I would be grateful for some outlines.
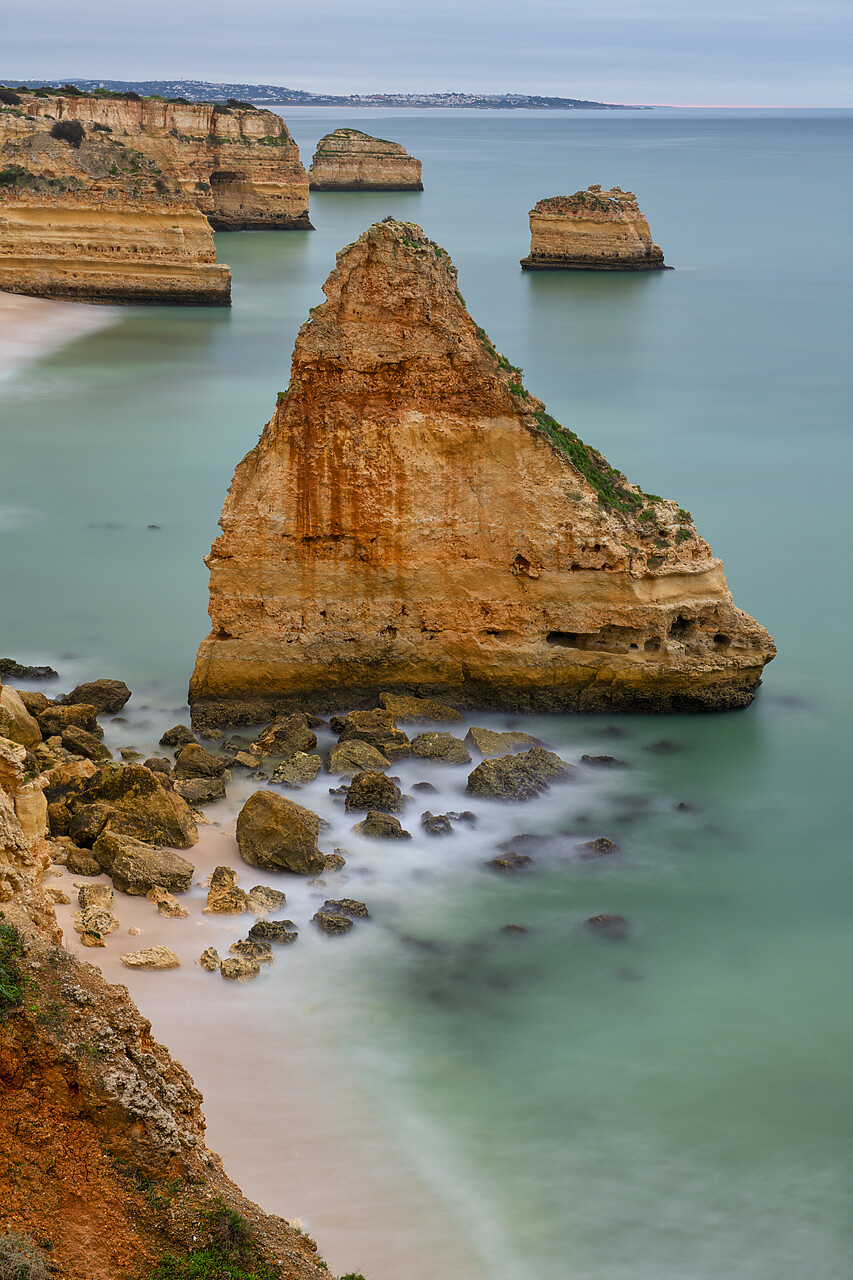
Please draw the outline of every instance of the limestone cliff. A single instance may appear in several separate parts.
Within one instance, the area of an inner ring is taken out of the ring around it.
[[[14,293],[100,303],[127,302],[230,305],[230,274],[228,266],[217,264],[212,232],[205,217],[156,164],[109,133],[87,127],[71,140],[51,134],[55,122],[19,112],[0,112],[0,289]]]
[[[353,128],[339,128],[320,139],[308,174],[310,190],[340,191],[423,190],[420,161],[411,156],[401,144],[373,137]]]
[[[327,299],[299,331],[289,386],[257,445],[238,466],[221,514],[222,533],[209,554],[211,634],[200,646],[190,688],[194,719],[200,725],[261,718],[276,708],[371,705],[378,691],[438,693],[459,705],[582,710],[724,709],[749,704],[774,647],[765,629],[733,605],[720,564],[700,537],[688,512],[632,485],[598,453],[552,419],[467,313],[449,257],[413,224],[389,220],[375,225],[342,251],[324,289]]]
[[[580,269],[609,270],[640,270],[663,269],[665,265],[662,250],[653,243],[649,227],[632,192],[624,192],[618,187],[603,191],[599,184],[573,195],[540,200],[530,212],[531,247],[529,256],[520,261],[524,270]]]
[[[152,98],[134,100],[80,96],[49,96],[22,95],[19,109],[29,114],[59,120],[75,120],[109,130],[112,137],[154,161],[168,178],[205,214],[214,230],[311,228],[308,213],[308,182],[296,145],[281,117],[269,111],[207,103],[169,102]]]
[[[150,1023],[140,1015],[124,987],[107,984],[98,970],[65,950],[44,878],[58,849],[46,836],[45,776],[31,773],[35,759],[22,744],[0,735],[0,1224],[0,1246],[7,1231],[23,1234],[45,1250],[49,1271],[77,1280],[145,1280],[164,1255],[197,1260],[167,1274],[202,1274],[198,1258],[202,1249],[209,1265],[203,1274],[256,1275],[284,1280],[317,1280],[330,1275],[317,1258],[315,1242],[246,1200],[224,1173],[219,1158],[205,1146],[201,1098],[187,1072],[152,1038]],[[33,723],[14,691],[2,689],[3,728],[31,741]],[[14,1269],[2,1274],[48,1274]]]

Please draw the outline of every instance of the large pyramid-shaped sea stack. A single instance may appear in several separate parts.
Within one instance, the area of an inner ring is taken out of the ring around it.
[[[294,352],[291,380],[258,444],[238,466],[221,517],[222,533],[209,555],[211,634],[200,646],[189,693],[196,724],[210,726],[259,719],[289,705],[322,709],[371,705],[379,690],[439,693],[460,706],[594,710],[729,709],[749,704],[775,646],[764,628],[733,606],[722,570],[686,512],[631,485],[598,453],[551,419],[467,313],[449,257],[414,225],[386,219],[341,251],[324,289],[327,300],[301,329]]]

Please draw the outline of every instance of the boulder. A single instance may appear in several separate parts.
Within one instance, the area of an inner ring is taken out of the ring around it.
[[[587,928],[613,940],[624,940],[629,936],[630,930],[629,921],[620,915],[600,914],[588,918],[585,922]]]
[[[323,910],[334,911],[353,918],[370,919],[369,912],[365,904],[361,901],[348,898],[344,898],[339,900],[326,900],[324,904]]]
[[[69,727],[77,727],[99,738],[103,736],[103,731],[97,721],[96,708],[91,704],[68,704],[58,705],[50,704],[36,718],[44,738],[62,734],[63,730]]]
[[[182,904],[177,901],[173,895],[163,888],[156,886],[147,892],[146,897],[155,904],[160,915],[167,918],[187,918],[190,914],[189,910]]]
[[[55,905],[69,905],[71,900],[65,892],[57,887],[47,885],[44,889],[45,896],[49,902]]]
[[[99,714],[115,714],[120,711],[131,696],[131,691],[124,682],[110,679],[100,679],[81,684],[60,700],[63,705],[78,704],[89,704],[94,706]]]
[[[535,798],[549,787],[551,782],[567,778],[571,767],[554,754],[540,747],[534,747],[528,751],[517,755],[485,760],[472,771],[468,778],[466,789],[470,794],[503,801],[520,801]]]
[[[579,845],[577,850],[579,858],[586,859],[595,859],[618,852],[619,846],[607,837],[600,837]]]
[[[386,813],[371,810],[362,821],[354,825],[353,831],[360,836],[373,839],[411,839],[411,834],[403,828],[398,819]]]
[[[195,807],[224,798],[226,793],[225,784],[222,778],[216,777],[199,777],[195,778],[178,779],[173,783],[174,791],[191,806]]]
[[[419,733],[412,741],[411,748],[413,757],[455,764],[471,764],[471,756],[463,741],[448,733],[434,732]]]
[[[207,901],[203,909],[204,913],[241,914],[247,910],[247,894],[238,885],[236,871],[225,865],[216,867],[210,878]]]
[[[75,847],[68,852],[65,865],[70,873],[81,876],[99,876],[102,871],[100,864],[88,850]]]
[[[98,884],[80,886],[78,893],[78,904],[84,910],[91,907],[99,907],[109,911],[114,906],[114,890],[109,886],[98,882]]]
[[[514,731],[502,732],[476,727],[471,727],[464,740],[467,745],[476,750],[486,759],[498,758],[508,754],[527,750],[541,744],[540,740],[526,733]]]
[[[159,741],[159,745],[172,748],[179,747],[196,742],[195,736],[187,726],[181,724],[177,724],[163,734]]]
[[[278,765],[272,775],[272,782],[281,784],[291,788],[299,788],[314,780],[322,769],[322,758],[318,755],[310,755],[300,751]]]
[[[325,863],[324,870],[334,872],[342,869],[346,864],[346,860],[340,851],[336,850],[331,854],[325,855]]]
[[[256,978],[260,973],[260,966],[257,961],[240,956],[233,956],[222,960],[219,971],[222,978],[229,981],[246,982]]]
[[[422,723],[426,722],[439,723],[459,722],[464,718],[459,711],[441,702],[425,697],[387,693],[382,693],[379,697],[380,706],[391,714],[396,723]]]
[[[65,806],[69,814],[68,833],[77,845],[91,849],[113,815],[113,811],[107,804],[95,803],[84,805],[76,809],[71,809],[66,798]],[[51,806],[49,806],[49,820]]]
[[[272,948],[269,942],[258,938],[250,938],[237,941],[229,947],[229,954],[241,958],[247,959],[262,964],[269,964],[273,962],[274,956]]]
[[[250,865],[271,870],[286,871],[306,875],[318,875],[324,868],[324,859],[318,848],[319,819],[316,814],[273,791],[258,791],[247,800],[237,819],[236,835],[242,858]]]
[[[0,686],[0,736],[30,749],[42,740],[42,734],[38,722],[28,711],[17,692],[8,686]]]
[[[184,893],[191,887],[194,865],[170,849],[159,848],[125,835],[118,835],[106,830],[95,842],[93,854],[102,868],[107,871],[117,889],[134,896],[146,896],[151,889],[160,888],[171,892]]]
[[[74,928],[81,938],[83,945],[92,946],[105,946],[104,938],[119,929],[119,921],[108,908],[98,905],[91,905],[75,913],[72,918]]]
[[[422,827],[426,833],[435,836],[439,836],[448,835],[453,833],[453,828],[449,816],[445,814],[439,815],[434,815],[429,811],[425,811],[421,816],[420,822]]]
[[[364,771],[353,778],[346,795],[345,806],[347,811],[360,811],[375,810],[388,813],[402,811],[405,806],[405,800],[399,787],[383,773],[378,771]]]
[[[624,767],[624,762],[610,755],[595,755],[583,754],[580,759],[584,764],[601,767]]]
[[[355,740],[366,742],[380,752],[389,761],[410,757],[411,749],[409,739],[403,731],[396,728],[393,717],[389,711],[378,709],[350,712],[344,717],[343,726],[339,741],[342,743]]]
[[[44,793],[49,803],[62,798],[70,792],[80,790],[98,771],[94,762],[88,759],[83,758],[76,760],[64,762],[46,771],[47,783]]]
[[[160,772],[167,776],[171,775],[173,766],[171,761],[165,757],[152,756],[143,761],[143,766],[153,772]]]
[[[334,910],[321,909],[316,912],[312,918],[312,922],[316,924],[321,931],[330,936],[340,935],[349,931],[353,926],[353,919]]]
[[[354,739],[336,744],[327,752],[325,762],[329,773],[343,778],[352,777],[358,773],[367,770],[377,771],[389,767],[390,762],[381,752],[366,742]]]
[[[212,946],[205,949],[201,954],[197,962],[201,968],[209,972],[217,971],[220,967],[221,963],[221,959],[217,950]]]
[[[157,970],[171,969],[180,966],[180,959],[175,953],[165,946],[155,946],[121,956],[121,963],[126,967],[134,969]]]
[[[249,939],[258,940],[277,945],[288,945],[294,943],[299,938],[292,921],[279,921],[259,920],[254,923],[249,931]]]
[[[36,666],[21,664],[10,658],[0,658],[0,678],[13,679],[58,679],[58,673],[49,666]]]
[[[194,742],[185,745],[178,752],[175,759],[174,774],[175,779],[216,778],[221,778],[228,767],[228,761],[205,750],[200,744]]]
[[[112,753],[96,736],[77,726],[72,725],[62,730],[61,737],[63,747],[73,754],[98,763],[112,760]]]
[[[288,758],[298,753],[311,753],[317,745],[316,735],[308,724],[306,716],[300,713],[295,713],[290,715],[279,717],[271,723],[257,739],[254,745],[256,751],[262,756],[284,757]]]
[[[527,869],[533,865],[533,860],[530,856],[513,852],[509,852],[486,862],[486,866],[510,876],[521,870]]]
[[[262,884],[254,887],[247,893],[247,907],[254,914],[262,916],[278,909],[286,903],[286,893]]]
[[[52,705],[51,700],[45,695],[37,691],[23,690],[15,690],[20,698],[27,711],[34,717],[39,714],[47,707]]]
[[[104,767],[67,803],[75,815],[88,805],[98,803],[110,809],[110,828],[115,833],[127,835],[150,844],[160,844],[178,848],[190,848],[197,842],[198,833],[187,803],[170,788],[166,778],[139,765],[129,765],[118,768]]]

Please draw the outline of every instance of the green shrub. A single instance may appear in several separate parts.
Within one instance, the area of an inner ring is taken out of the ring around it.
[[[62,141],[66,141],[75,149],[79,148],[85,136],[85,130],[82,124],[76,120],[58,120],[50,130],[50,136]]]
[[[50,1272],[46,1266],[44,1252],[28,1236],[15,1232],[10,1232],[0,1237],[0,1280],[50,1280]]]
[[[252,1227],[243,1216],[228,1207],[219,1199],[205,1216],[203,1226],[210,1235],[209,1243],[202,1249],[194,1250],[181,1259],[170,1254],[164,1255],[150,1274],[149,1280],[276,1280],[277,1272],[257,1256]]]
[[[21,1005],[24,989],[24,979],[21,973],[20,962],[24,954],[22,942],[16,929],[5,921],[0,923],[0,1021],[3,1021],[10,1011]]]
[[[4,86],[0,86],[0,103],[7,105],[18,105],[21,101],[20,96],[12,90]]]

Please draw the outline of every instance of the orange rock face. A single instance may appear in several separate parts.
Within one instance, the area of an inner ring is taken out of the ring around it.
[[[411,156],[401,144],[373,137],[356,129],[340,128],[320,139],[308,176],[311,190],[341,191],[356,190],[423,190],[420,161]]]
[[[379,691],[437,694],[459,706],[599,710],[724,709],[748,704],[775,649],[764,628],[733,606],[721,565],[698,534],[689,513],[632,485],[599,454],[553,420],[466,312],[449,257],[413,224],[385,220],[342,251],[324,289],[327,300],[299,331],[289,386],[257,445],[238,466],[221,517],[222,533],[209,554],[211,633],[200,646],[189,693],[196,723],[212,725],[266,718],[276,708],[374,705]]]
[[[665,265],[662,250],[653,243],[649,227],[632,192],[623,192],[618,186],[606,191],[595,185],[574,195],[540,200],[530,212],[531,247],[529,256],[520,262],[524,270],[582,269],[607,270],[640,270],[663,269]]]
[[[20,110],[29,115],[101,126],[109,130],[108,136],[154,161],[208,219],[214,230],[311,228],[308,213],[308,184],[297,146],[282,119],[273,112],[205,103],[173,103],[152,99],[130,100],[72,96],[41,98],[23,94]]]
[[[146,161],[137,150],[118,144],[109,133],[87,129],[78,146],[50,134],[54,122],[36,117],[0,115],[0,165],[5,175],[0,191],[0,289],[13,293],[90,302],[139,302],[228,306],[231,300],[229,267],[217,263],[212,231],[205,217],[153,161]]]

